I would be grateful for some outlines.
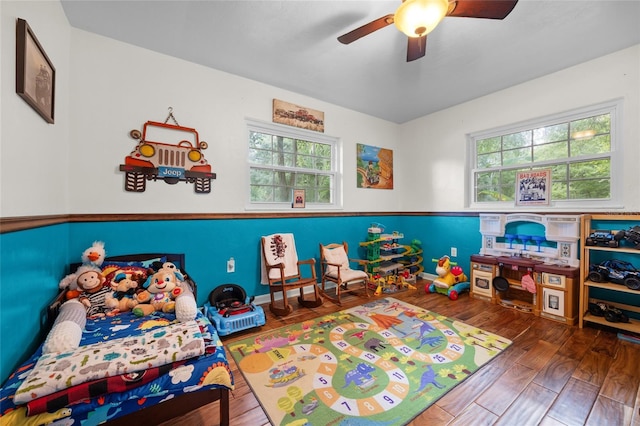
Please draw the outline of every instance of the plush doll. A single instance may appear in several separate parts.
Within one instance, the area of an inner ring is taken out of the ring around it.
[[[139,287],[140,282],[144,280],[144,276],[142,274],[132,273],[127,273],[124,271],[117,271],[110,284],[112,292],[107,294],[105,297],[105,305],[111,310],[110,313],[113,314],[121,312],[127,312],[133,309],[138,303],[135,297],[137,288]]]
[[[105,299],[107,294],[111,292],[111,288],[104,285],[105,278],[100,271],[90,269],[80,274],[76,280],[77,288],[81,290],[79,297],[79,301],[87,308],[87,317],[93,318],[105,316],[110,309],[106,306]]]
[[[183,290],[179,282],[185,279],[172,262],[165,262],[160,270],[149,276],[143,286],[144,290],[136,295],[136,299],[139,303],[132,311],[137,316],[146,316],[156,311],[169,312],[175,312],[176,303],[174,299],[181,294]]]
[[[81,294],[77,287],[77,280],[79,275],[88,270],[95,270],[99,271],[101,266],[104,261],[106,254],[104,247],[104,243],[101,241],[94,241],[91,247],[85,249],[81,256],[82,264],[75,272],[64,277],[59,283],[59,288],[62,290],[67,289],[66,298],[68,300],[76,298]]]

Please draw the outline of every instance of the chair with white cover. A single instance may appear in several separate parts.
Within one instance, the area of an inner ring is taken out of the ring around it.
[[[263,282],[268,283],[269,287],[271,302],[269,306],[271,311],[278,316],[286,316],[294,310],[287,298],[287,290],[300,289],[298,303],[304,307],[311,308],[320,306],[323,302],[319,292],[315,264],[315,259],[298,260],[293,234],[282,233],[261,237],[261,246],[263,269]],[[302,276],[301,265],[308,265],[310,271],[307,277]],[[310,287],[314,290],[305,295],[304,287]],[[275,297],[282,292],[282,298]]]
[[[320,250],[321,270],[322,274],[321,279],[323,295],[339,305],[341,304],[341,293],[346,292],[354,292],[364,289],[364,295],[369,298],[368,289],[368,274],[364,271],[350,268],[351,261],[348,257],[348,244],[345,242],[342,243],[320,244]],[[335,284],[335,297],[328,295],[326,291],[328,281]]]

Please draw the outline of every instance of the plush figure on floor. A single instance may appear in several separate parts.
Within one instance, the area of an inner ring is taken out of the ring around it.
[[[83,273],[90,270],[96,270],[100,272],[100,267],[104,261],[106,254],[103,241],[94,241],[92,245],[89,248],[85,249],[81,256],[82,264],[75,272],[64,277],[59,283],[59,288],[62,290],[67,289],[66,298],[68,300],[79,297],[81,291],[77,287],[77,278]]]
[[[136,300],[140,303],[131,310],[137,316],[146,316],[156,311],[169,312],[175,312],[176,304],[175,300],[183,291],[178,282],[185,280],[183,274],[177,269],[173,263],[165,262],[160,270],[149,276],[143,286],[144,290],[136,295]]]
[[[111,313],[126,312],[130,311],[139,304],[135,297],[136,295],[136,291],[144,277],[141,275],[133,273],[125,273],[124,270],[116,273],[110,285],[112,292],[106,295],[105,300],[105,304],[111,311]]]
[[[447,295],[452,300],[456,300],[462,291],[468,291],[470,287],[470,283],[468,282],[468,278],[464,273],[461,267],[457,266],[457,264],[451,261],[449,257],[445,255],[438,259],[433,259],[433,261],[437,263],[436,272],[438,274],[438,278],[434,279],[432,283],[426,285],[424,290],[428,293],[439,293]]]

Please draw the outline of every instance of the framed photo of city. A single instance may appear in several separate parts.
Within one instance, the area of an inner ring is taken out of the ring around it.
[[[47,123],[54,123],[55,89],[55,68],[25,19],[18,19],[16,29],[16,93],[26,101]]]
[[[516,206],[545,205],[550,205],[551,175],[551,169],[517,172],[516,177]]]

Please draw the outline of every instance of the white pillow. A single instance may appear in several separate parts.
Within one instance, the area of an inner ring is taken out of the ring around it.
[[[340,269],[349,269],[349,262],[347,254],[344,249],[344,246],[340,246],[332,249],[324,249],[324,257],[327,262],[340,265]],[[331,265],[327,265],[326,274],[337,274],[338,268]]]

